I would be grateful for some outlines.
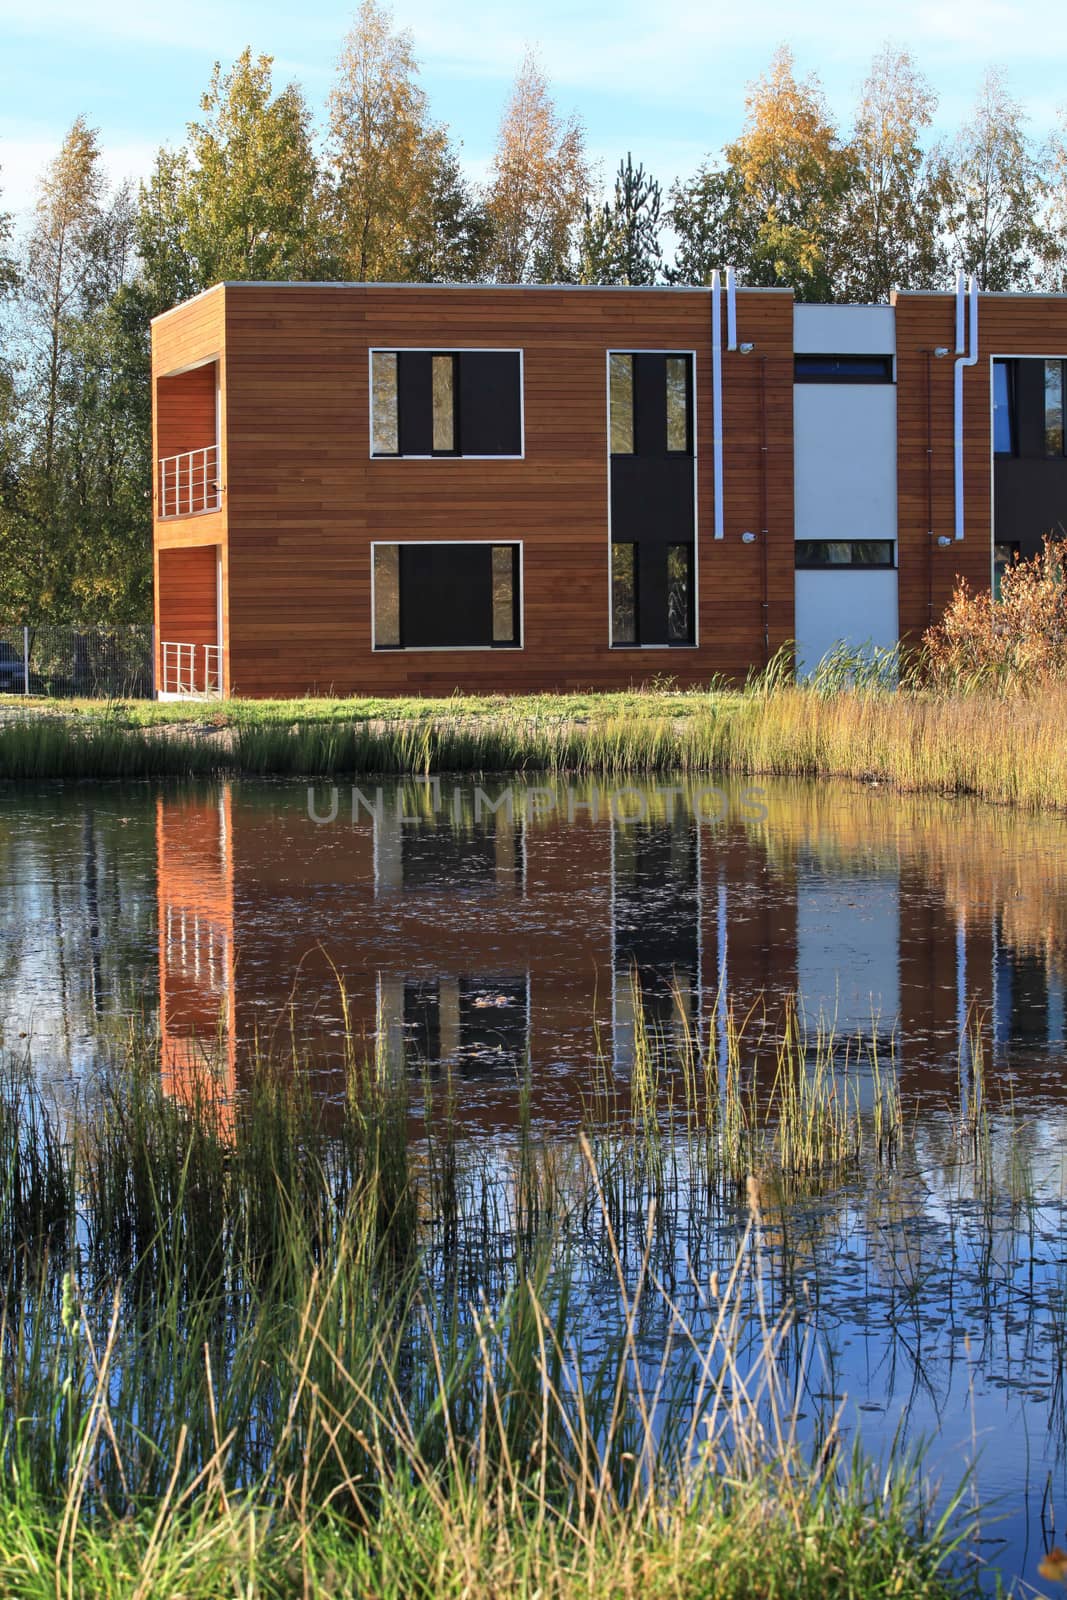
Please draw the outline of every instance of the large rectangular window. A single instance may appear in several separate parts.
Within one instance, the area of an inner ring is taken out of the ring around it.
[[[371,453],[375,456],[416,456],[518,457],[523,454],[522,421],[522,364],[520,351],[478,350],[444,351],[404,349],[371,351]]]
[[[373,645],[375,649],[517,648],[521,646],[521,549],[518,545],[474,542],[374,544],[373,550],[374,595],[373,616]]]

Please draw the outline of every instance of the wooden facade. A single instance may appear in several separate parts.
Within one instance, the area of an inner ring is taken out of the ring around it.
[[[794,306],[791,291],[738,290],[736,349],[722,351],[722,419],[713,406],[712,290],[226,284],[156,319],[153,330],[155,459],[216,444],[219,508],[165,516],[156,472],[156,637],[198,644],[218,618],[223,692],[247,695],[511,691],[622,687],[668,676],[684,686],[747,674],[794,636]],[[954,437],[955,295],[895,295],[898,598],[900,637],[915,638],[942,612],[961,575],[977,588],[990,584],[992,539],[990,358],[1067,351],[1067,298],[982,295],[977,363],[964,369],[965,538],[954,539]],[[693,353],[696,508],[696,643],[653,648],[611,647],[607,357],[610,351]],[[371,455],[370,368],[372,350],[521,350],[523,450],[520,458],[385,458]],[[522,545],[522,648],[377,650],[372,647],[372,545],[423,541],[483,541]],[[714,444],[719,423],[723,442],[723,538],[716,539]]]
[[[755,350],[724,352],[725,538],[714,541],[711,297],[708,291],[224,285],[156,320],[153,339],[157,460],[177,426],[167,417],[169,375],[218,363],[221,509],[191,518],[156,518],[157,625],[168,625],[158,552],[181,545],[217,546],[221,552],[224,691],[255,696],[313,693],[497,691],[630,685],[662,674],[695,685],[718,673],[742,674],[792,635],[792,296],[786,291],[740,291],[738,336]],[[667,649],[610,649],[606,355],[610,349],[694,352],[697,498],[697,644]],[[524,442],[523,459],[379,459],[370,456],[369,369],[372,348],[522,349]],[[476,540],[522,543],[523,649],[374,652],[371,637],[371,546],[373,541]],[[741,533],[767,527],[767,542],[742,543]]]

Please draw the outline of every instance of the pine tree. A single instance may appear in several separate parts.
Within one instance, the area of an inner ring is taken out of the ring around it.
[[[644,172],[643,164],[634,169],[629,151],[617,172],[613,199],[596,207],[587,201],[581,237],[579,277],[583,283],[639,285],[656,283],[662,269],[662,251],[660,243],[662,198],[660,185]]]

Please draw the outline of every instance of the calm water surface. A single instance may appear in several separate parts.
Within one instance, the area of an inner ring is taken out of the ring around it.
[[[765,1218],[761,1240],[774,1304],[796,1300],[816,1353],[806,1379],[813,1410],[845,1396],[845,1425],[880,1453],[900,1426],[931,1442],[931,1469],[953,1487],[976,1455],[979,1496],[991,1506],[981,1553],[1006,1575],[1036,1579],[1036,1563],[1067,1518],[1067,1199],[1065,1053],[1067,1022],[1067,823],[958,802],[911,801],[875,788],[823,785],[526,785],[444,778],[433,783],[331,788],[284,782],[168,787],[0,788],[0,1048],[30,1050],[40,1072],[62,1094],[75,1092],[131,1013],[159,1023],[165,1083],[175,1092],[209,1040],[225,1072],[239,1073],[240,1044],[255,1037],[286,1049],[294,1019],[326,1087],[345,1035],[339,984],[343,979],[350,1028],[420,1075],[450,1069],[460,1082],[459,1110],[473,1137],[506,1148],[516,1121],[518,1071],[530,1061],[534,1118],[563,1142],[578,1122],[598,1048],[624,1077],[633,1058],[637,1003],[658,1030],[722,1039],[728,1006],[774,1015],[797,993],[811,1033],[832,1018],[840,1034],[892,1033],[910,1130],[903,1161]],[[995,1181],[980,1189],[959,1157],[952,1122],[960,1091],[960,1041],[976,1018],[987,1036]],[[741,1218],[727,1208],[700,1243],[704,1268],[732,1258]]]

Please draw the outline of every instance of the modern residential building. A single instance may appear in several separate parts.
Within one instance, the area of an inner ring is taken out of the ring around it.
[[[760,667],[790,638],[807,670],[840,640],[859,647],[916,638],[942,611],[960,578],[988,588],[1003,563],[1067,521],[1064,385],[1067,366],[1067,297],[980,294],[972,282],[953,293],[899,293],[888,306],[797,305],[790,291],[741,289],[730,272],[705,289],[222,283],[153,323],[155,594],[160,692],[260,695],[533,690],[624,686],[666,675],[687,686]]]

